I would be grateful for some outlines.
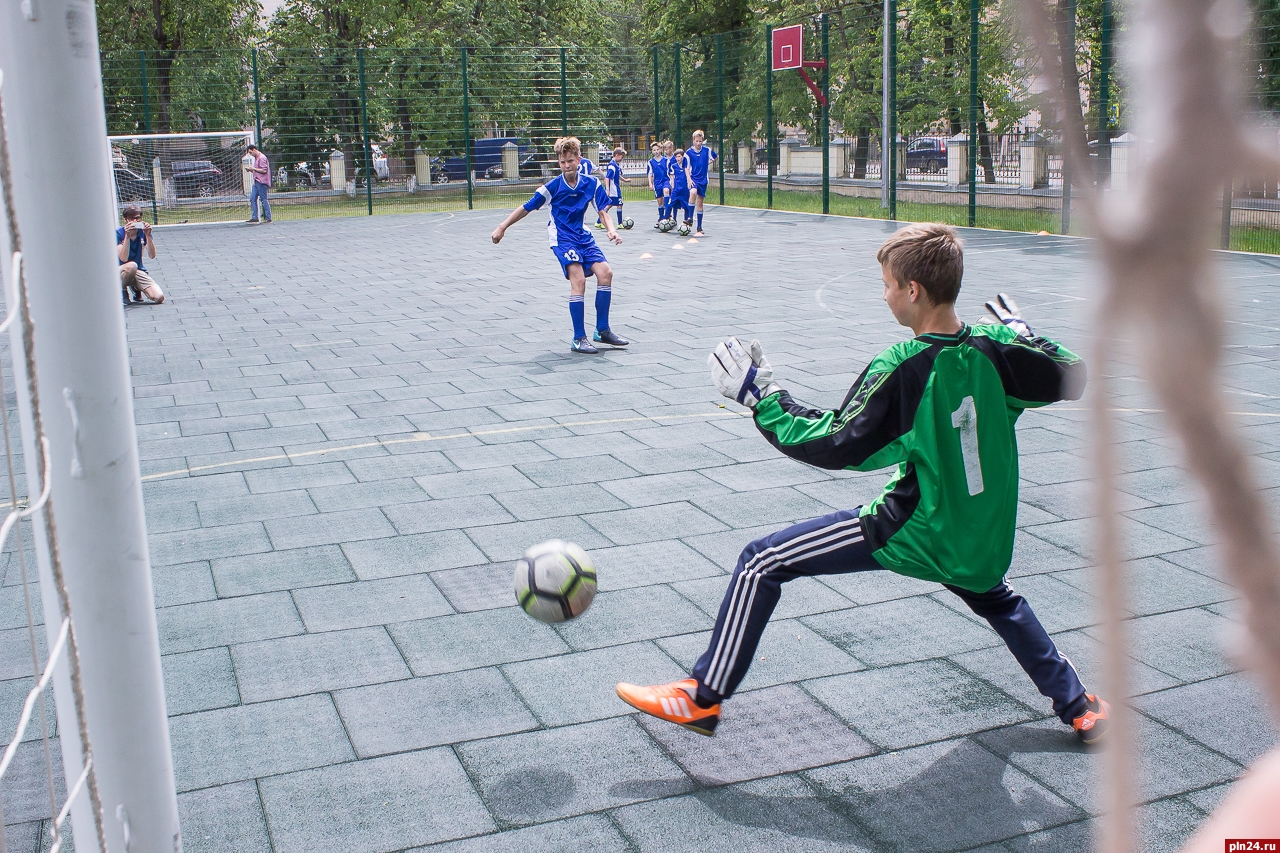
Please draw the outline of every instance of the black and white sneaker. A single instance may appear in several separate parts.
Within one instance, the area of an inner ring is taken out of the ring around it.
[[[619,336],[610,329],[596,331],[592,337],[595,342],[614,347],[628,347],[629,341]]]
[[[598,350],[587,337],[582,337],[574,340],[571,345],[571,351],[584,354],[598,354]]]

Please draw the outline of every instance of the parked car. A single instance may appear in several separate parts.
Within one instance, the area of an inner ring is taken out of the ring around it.
[[[514,137],[497,137],[472,140],[472,158],[471,167],[476,174],[483,175],[493,166],[501,167],[503,147],[509,142],[517,145],[522,167],[528,155],[532,154],[532,148],[528,141]],[[464,156],[445,157],[441,162],[442,167],[437,174],[433,162],[433,179],[438,183],[446,183],[451,180],[460,181],[467,181],[467,162]]]
[[[947,144],[945,139],[940,137],[921,137],[912,141],[907,145],[905,168],[909,170],[917,170],[929,173],[935,173],[945,170],[947,166]]]
[[[222,170],[218,168],[209,160],[193,160],[191,161],[173,161],[170,165],[176,193],[179,197],[191,197],[210,198],[219,194],[219,190],[225,183]]]
[[[141,201],[152,201],[154,193],[154,184],[152,180],[139,175],[123,165],[116,163],[113,167],[118,202]]]
[[[536,154],[523,155],[519,163],[519,177],[523,178],[530,177],[540,177],[542,173],[542,162]],[[488,179],[501,179],[505,177],[503,165],[500,163],[485,170],[484,177]]]

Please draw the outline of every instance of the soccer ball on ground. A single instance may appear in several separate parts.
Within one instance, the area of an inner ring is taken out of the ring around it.
[[[625,218],[622,223],[622,228],[625,230],[631,230],[634,226],[634,221],[629,218]]]
[[[691,232],[691,227],[687,221],[681,223],[678,228],[679,235],[684,236],[688,236]]]
[[[597,576],[590,558],[585,551],[575,544],[558,540],[551,540],[529,548],[516,563],[514,575],[514,587],[517,600],[526,613],[539,621],[550,624],[578,617],[589,607],[596,593]]]
[[[675,224],[674,219],[665,219],[660,223],[659,230],[665,233],[671,231]]]

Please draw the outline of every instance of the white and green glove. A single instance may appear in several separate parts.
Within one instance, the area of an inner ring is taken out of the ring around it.
[[[753,340],[748,351],[735,336],[719,344],[708,357],[707,362],[718,390],[725,397],[752,408],[763,398],[782,390],[774,380],[772,367],[765,358],[759,340]]]
[[[986,324],[1003,324],[1008,326],[1021,336],[1029,338],[1033,337],[1033,332],[1024,319],[1019,308],[1013,298],[1004,293],[999,293],[995,299],[984,303],[991,315],[980,318],[979,323]]]

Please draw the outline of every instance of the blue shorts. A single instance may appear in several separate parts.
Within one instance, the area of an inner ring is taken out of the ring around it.
[[[655,186],[654,190],[655,192],[655,199],[659,200],[663,199],[666,193],[667,187],[663,186]]]
[[[569,279],[569,266],[573,264],[581,264],[585,276],[589,277],[593,275],[592,266],[596,263],[607,262],[607,258],[594,242],[586,246],[565,248],[558,246],[550,247],[562,267],[565,279]]]
[[[705,198],[708,185],[708,181],[703,181],[701,182],[695,182],[695,187],[698,197]]]
[[[623,201],[621,197],[612,197],[608,199],[608,202],[611,207],[620,208],[623,206]]]

